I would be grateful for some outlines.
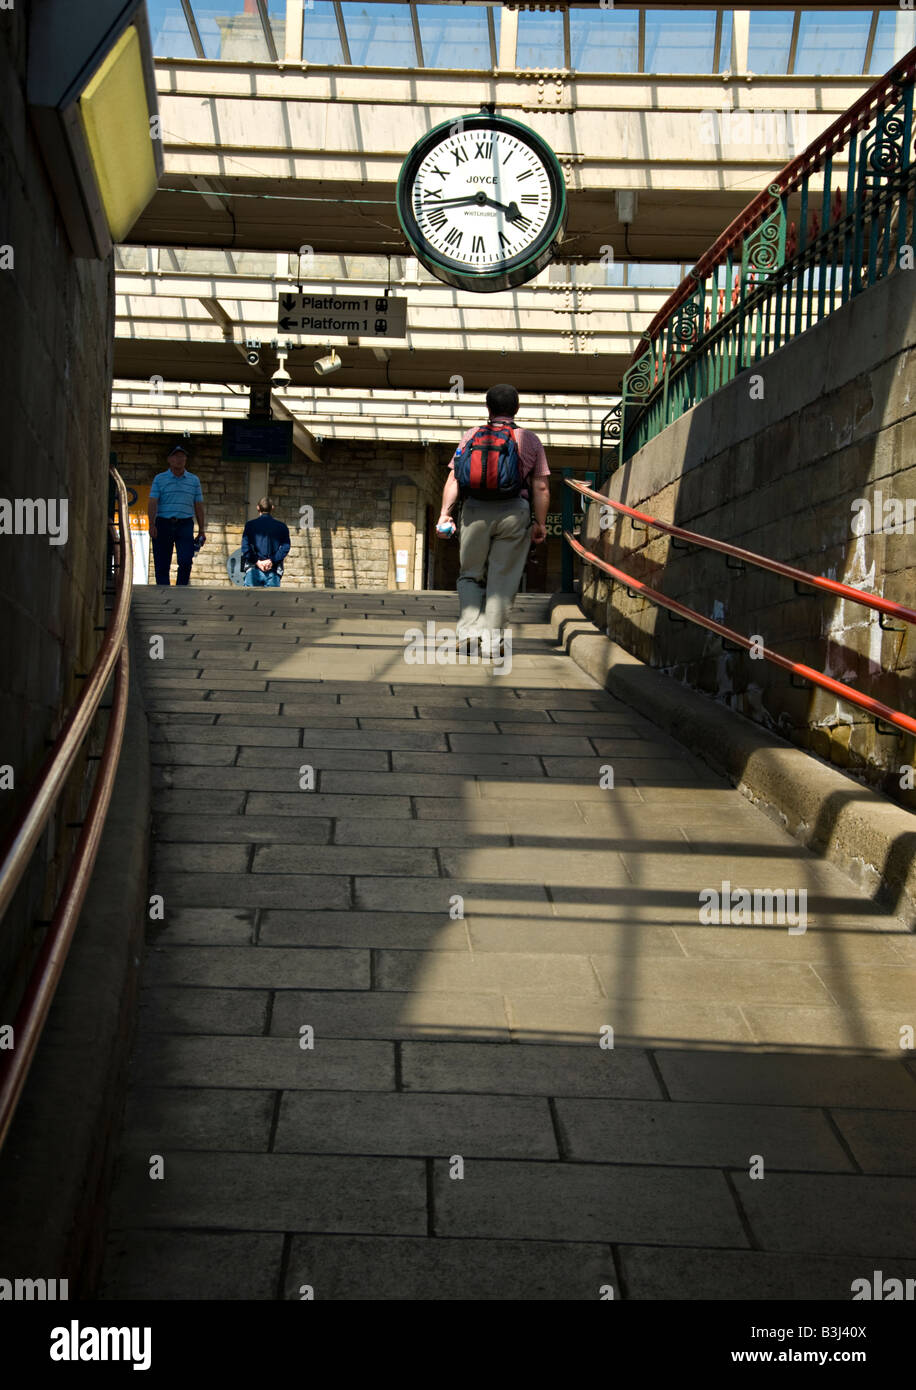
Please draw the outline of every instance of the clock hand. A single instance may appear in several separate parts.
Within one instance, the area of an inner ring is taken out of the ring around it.
[[[472,204],[479,201],[478,196],[476,194],[467,196],[445,200],[437,199],[433,198],[424,200],[423,207],[441,207],[441,208]]]
[[[442,208],[469,205],[476,203],[481,206],[490,206],[504,212],[508,220],[513,221],[517,220],[521,215],[519,207],[514,201],[506,204],[492,198],[481,190],[471,195],[446,200],[436,199],[426,199],[423,203],[424,207],[434,206]]]

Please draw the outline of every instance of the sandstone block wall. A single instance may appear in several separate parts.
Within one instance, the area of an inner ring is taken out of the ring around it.
[[[670,522],[916,608],[916,538],[912,518],[916,487],[916,304],[914,272],[898,271],[754,368],[763,378],[764,399],[751,399],[750,372],[692,409],[611,476],[608,496]],[[750,567],[739,573],[712,551],[678,551],[662,533],[635,529],[627,518],[600,532],[597,504],[590,511],[585,532],[589,547],[628,573],[747,636],[761,635],[767,646],[912,715],[916,706],[916,630],[884,630],[877,613],[848,601],[795,589],[791,581]],[[905,804],[916,805],[916,794],[901,786],[901,770],[916,763],[913,737],[879,732],[870,716],[810,686],[795,689],[787,672],[743,652],[725,650],[720,638],[693,625],[675,624],[658,608],[584,565],[583,598],[588,615],[640,659],[723,701],[751,718],[863,777]],[[852,503],[865,498],[874,513],[879,492],[882,504],[867,533],[858,534],[863,508]],[[902,504],[903,530],[887,530],[896,510],[883,506],[891,498]]]

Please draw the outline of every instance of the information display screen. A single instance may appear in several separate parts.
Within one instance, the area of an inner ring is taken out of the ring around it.
[[[222,447],[222,462],[248,463],[257,462],[275,465],[289,465],[292,461],[293,433],[293,421],[223,420]]]

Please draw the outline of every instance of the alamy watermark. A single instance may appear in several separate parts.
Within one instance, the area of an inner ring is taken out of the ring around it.
[[[700,113],[699,139],[702,145],[759,145],[785,144],[797,153],[808,146],[808,112],[804,110],[749,110],[722,106],[720,110],[705,110]]]
[[[885,498],[882,491],[875,489],[871,498],[861,497],[854,499],[851,503],[852,518],[851,523],[852,534],[858,536],[869,534],[904,534],[913,535],[916,531],[916,498]]]
[[[724,880],[720,889],[706,888],[699,891],[699,922],[704,925],[787,925],[789,934],[804,934],[807,926],[807,889],[758,889],[732,888],[730,881]]]
[[[12,1279],[0,1278],[0,1301],[48,1301],[69,1300],[69,1279],[45,1278],[16,1278]]]
[[[20,498],[10,499],[0,497],[0,535],[46,535],[51,545],[64,545],[68,538],[68,499]]]
[[[81,1327],[78,1320],[73,1319],[68,1326],[58,1326],[51,1329],[49,1354],[51,1359],[57,1361],[125,1361],[133,1363],[133,1370],[148,1370],[151,1364],[151,1327]]]
[[[434,620],[428,620],[425,628],[411,627],[404,632],[404,661],[410,665],[489,665],[495,674],[509,674],[512,668],[512,629],[483,630],[478,634],[463,637],[454,629],[446,627],[437,628]]]

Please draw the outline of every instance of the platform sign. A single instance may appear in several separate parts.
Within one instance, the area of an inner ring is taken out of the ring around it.
[[[278,330],[285,333],[300,333],[322,337],[338,335],[354,337],[406,338],[407,298],[387,295],[377,296],[290,294],[280,294],[278,302]]]

